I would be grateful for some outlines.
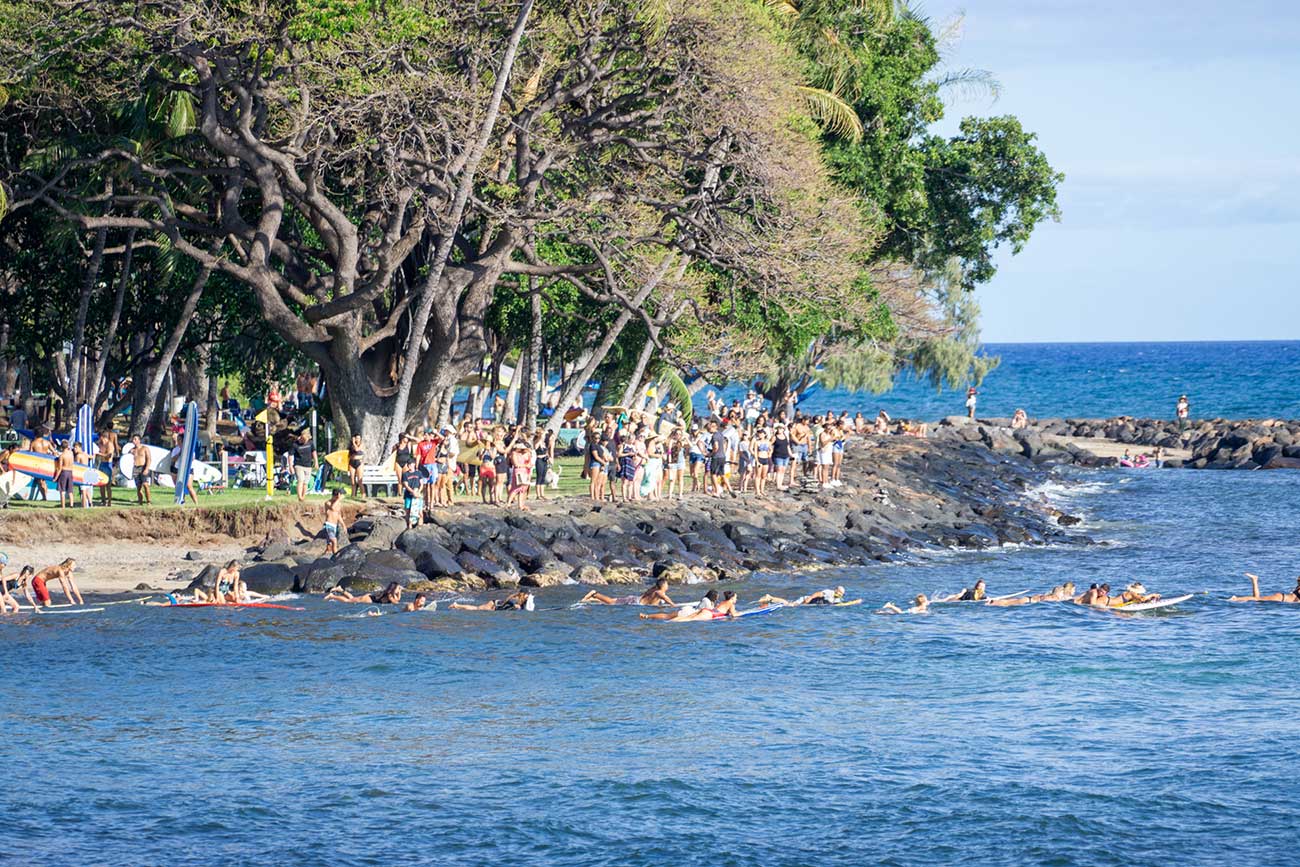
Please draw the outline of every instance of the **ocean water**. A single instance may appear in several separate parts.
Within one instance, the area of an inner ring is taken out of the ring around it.
[[[1031,417],[1109,417],[1119,415],[1171,419],[1179,394],[1188,394],[1193,418],[1300,417],[1300,341],[1247,342],[987,344],[983,352],[1000,357],[1001,362],[980,387],[978,410],[981,417],[1010,417],[1017,408],[1024,408]],[[937,393],[929,384],[904,373],[892,391],[882,395],[820,389],[812,391],[800,407],[814,413],[847,409],[872,418],[881,407],[896,417],[936,420],[947,415],[964,414],[965,389]],[[744,387],[735,386],[724,391],[725,399],[744,398]],[[703,393],[696,400],[705,408]]]
[[[1060,864],[1293,864],[1300,849],[1300,766],[1296,650],[1300,645],[1300,606],[1230,605],[1222,597],[1247,589],[1243,571],[1259,572],[1267,589],[1290,588],[1300,563],[1300,474],[1107,470],[1079,474],[1042,492],[1087,519],[1082,529],[1105,544],[979,553],[946,552],[925,560],[800,576],[772,574],[735,586],[746,601],[767,589],[790,594],[842,582],[867,603],[856,608],[791,610],[733,622],[675,625],[638,621],[633,609],[549,610],[531,614],[439,613],[358,617],[354,607],[304,600],[305,612],[111,608],[96,616],[0,619],[0,723],[3,727],[0,863],[18,865],[663,865]],[[880,603],[968,585],[982,576],[995,594],[1075,582],[1143,580],[1154,592],[1199,594],[1174,611],[1124,616],[1057,603],[1006,609],[950,604],[925,617],[875,616]],[[542,607],[564,605],[579,591],[564,587],[542,595]]]

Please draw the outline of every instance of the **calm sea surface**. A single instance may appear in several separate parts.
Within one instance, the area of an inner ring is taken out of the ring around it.
[[[1179,394],[1188,394],[1194,418],[1300,417],[1300,341],[1264,342],[1008,344],[987,344],[984,353],[1003,359],[980,387],[979,414],[986,417],[1009,416],[1021,406],[1033,417],[1108,417],[1118,415],[1171,419]],[[801,407],[812,412],[847,409],[872,416],[882,407],[897,417],[936,419],[946,415],[964,414],[964,390],[938,393],[927,384],[904,374],[892,392],[880,396],[821,390],[811,393]],[[727,400],[744,396],[743,387],[726,390]]]
[[[1294,864],[1300,845],[1300,701],[1295,664],[1300,638],[1300,606],[1231,606],[1221,598],[1246,587],[1242,570],[1258,571],[1269,588],[1289,587],[1300,567],[1300,474],[1118,471],[1083,474],[1081,486],[1051,491],[1106,546],[969,554],[799,578],[777,575],[736,587],[747,600],[768,589],[792,593],[841,581],[868,604],[842,610],[791,610],[738,622],[673,626],[638,621],[631,609],[537,611],[533,614],[424,613],[355,619],[353,609],[305,599],[306,612],[215,612],[114,607],[99,615],[0,621],[2,759],[0,862],[7,864],[860,865],[865,863]],[[874,607],[921,591],[954,590],[984,576],[994,592],[1140,577],[1153,591],[1204,593],[1174,612],[1124,617],[1059,604],[1006,609],[951,605],[928,617],[874,617]],[[578,590],[560,589],[542,597],[544,607],[568,602]]]

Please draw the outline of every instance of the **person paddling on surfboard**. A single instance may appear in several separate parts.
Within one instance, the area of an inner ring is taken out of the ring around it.
[[[527,611],[532,610],[532,595],[525,591],[518,591],[500,600],[489,600],[481,604],[477,604],[453,602],[449,607],[453,610],[470,611],[488,611],[492,612],[505,611]]]
[[[838,586],[833,589],[829,588],[791,600],[786,600],[767,593],[756,601],[759,606],[774,604],[792,607],[810,605],[832,605],[842,602],[846,592],[844,586]]]
[[[1259,589],[1259,577],[1251,573],[1244,573],[1251,580],[1252,592],[1250,596],[1231,596],[1228,601],[1233,602],[1273,602],[1289,604],[1300,604],[1300,577],[1296,577],[1296,588],[1290,592],[1280,592],[1261,596]]]
[[[1111,597],[1107,599],[1107,607],[1121,608],[1127,605],[1141,604],[1156,601],[1161,598],[1160,594],[1147,592],[1146,588],[1139,582],[1134,582],[1127,586],[1124,592],[1119,597]]]
[[[930,600],[923,594],[918,594],[914,599],[914,606],[905,610],[891,602],[885,604],[882,608],[877,610],[877,614],[929,614]]]
[[[580,600],[578,604],[591,603],[606,605],[640,605],[649,606],[666,605],[671,606],[675,604],[667,592],[668,583],[667,579],[659,578],[653,586],[642,594],[617,597],[606,596],[594,590],[589,592]]]
[[[640,619],[659,620],[670,622],[688,622],[707,621],[734,616],[738,598],[734,591],[725,591],[721,602],[712,610],[694,607],[685,608],[675,612],[669,613],[640,614]]]
[[[372,604],[399,604],[402,596],[402,586],[396,582],[391,582],[381,593],[371,593],[354,596],[341,588],[335,588],[324,597],[325,601],[337,601],[349,603]]]
[[[978,579],[972,588],[964,588],[956,594],[948,595],[936,595],[931,602],[937,603],[958,602],[979,602],[986,601],[987,596],[985,583],[984,579]]]

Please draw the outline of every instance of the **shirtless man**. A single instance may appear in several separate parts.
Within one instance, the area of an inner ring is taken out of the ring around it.
[[[53,456],[57,454],[52,443],[48,438],[48,432],[43,428],[38,431],[35,439],[31,442],[29,450],[35,453]],[[38,478],[33,481],[35,499],[42,500],[46,499],[47,489],[45,480]]]
[[[618,597],[610,597],[593,590],[589,592],[580,600],[578,604],[593,603],[605,605],[640,605],[649,606],[666,605],[671,606],[676,604],[667,594],[668,581],[662,578],[657,580],[653,586],[640,595],[629,595]]]
[[[518,591],[500,600],[489,600],[481,604],[475,604],[454,602],[449,606],[452,610],[473,611],[525,611],[530,610],[531,600],[531,594],[525,591]]]
[[[428,606],[428,597],[424,594],[420,592],[413,601],[403,606],[402,610],[405,612],[413,612],[423,610]],[[436,610],[436,603],[435,603],[432,610]]]
[[[331,498],[323,507],[324,515],[323,529],[326,537],[325,555],[331,555],[336,553],[339,536],[345,529],[342,517],[342,499],[343,493],[342,489],[336,488],[333,492]]]
[[[643,613],[639,615],[640,619],[660,620],[668,622],[689,622],[706,621],[734,616],[738,598],[734,591],[724,591],[723,600],[711,610],[706,608],[691,606],[672,613],[657,613],[649,614]]]
[[[1288,604],[1300,604],[1300,577],[1296,577],[1296,588],[1290,592],[1280,592],[1261,596],[1259,589],[1259,577],[1251,573],[1244,573],[1251,580],[1252,594],[1248,596],[1231,596],[1228,601],[1233,602],[1274,602]]]
[[[57,456],[55,470],[55,479],[60,498],[60,509],[73,508],[74,485],[73,481],[74,455],[70,439],[64,442],[64,446]]]
[[[34,608],[38,606],[32,598],[31,591],[36,592],[36,599],[43,605],[48,606],[51,602],[47,584],[53,580],[58,580],[61,588],[68,602],[83,605],[84,601],[72,576],[76,562],[74,558],[68,558],[59,565],[47,567],[31,575],[23,584],[23,590],[29,604]]]
[[[898,606],[891,602],[887,603],[875,613],[880,614],[928,614],[929,610],[930,602],[924,594],[919,594],[915,597],[913,607],[903,610]]]
[[[1109,607],[1109,584],[1104,583],[1099,585],[1095,584],[1090,585],[1090,588],[1074,600],[1075,604],[1098,607]]]
[[[801,416],[789,427],[789,436],[792,450],[791,459],[791,483],[806,474],[806,468],[809,457],[811,430],[805,419]]]
[[[94,461],[97,469],[106,476],[106,483],[100,487],[100,498],[102,506],[111,506],[114,470],[114,462],[117,456],[117,440],[116,433],[106,428],[100,432]]]
[[[138,505],[151,505],[150,481],[152,473],[152,457],[148,449],[142,443],[140,436],[132,436],[133,479],[136,485]]]
[[[8,580],[5,576],[5,568],[9,562],[6,554],[0,552],[0,615],[9,614],[12,607],[12,613],[20,613],[21,607],[17,600],[11,595],[8,584]]]

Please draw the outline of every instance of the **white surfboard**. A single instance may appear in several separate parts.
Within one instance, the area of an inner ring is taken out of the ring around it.
[[[211,465],[202,461],[194,460],[191,465],[191,477],[196,484],[212,484],[220,481],[221,477],[220,471]],[[155,466],[156,472],[170,476],[174,475],[174,450]]]
[[[118,463],[120,474],[118,482],[128,488],[134,488],[133,472],[134,468],[134,444],[128,442]],[[150,445],[144,445],[149,451],[151,462],[151,467],[157,473],[159,465],[169,457],[169,450]],[[156,484],[161,487],[175,487],[171,476],[165,473],[161,473],[156,475]]]
[[[1154,610],[1179,604],[1193,598],[1194,593],[1185,595],[1143,603],[1139,603],[1117,607],[1110,607],[1105,609],[1119,613],[1131,613]]]

